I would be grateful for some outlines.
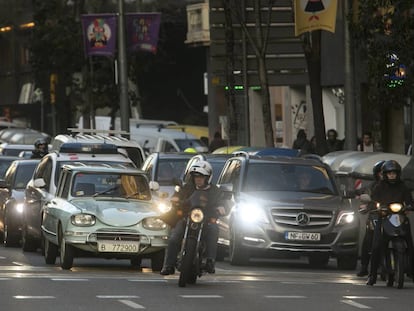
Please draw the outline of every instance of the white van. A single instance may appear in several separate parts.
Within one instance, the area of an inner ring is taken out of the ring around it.
[[[198,152],[207,152],[208,148],[200,139],[193,135],[188,133],[173,129],[169,129],[162,126],[158,127],[139,125],[134,127],[130,126],[130,139],[138,142],[148,154],[154,152],[182,152],[189,148],[193,148]]]

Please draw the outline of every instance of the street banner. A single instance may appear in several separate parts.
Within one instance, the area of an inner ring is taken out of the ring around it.
[[[294,0],[295,26],[295,36],[299,36],[301,34],[305,32],[309,32],[315,30],[324,30],[329,31],[334,33],[335,29],[337,9],[337,0]]]
[[[117,18],[115,14],[90,14],[86,15],[82,15],[82,25],[84,42],[85,52],[86,56],[97,55],[113,56],[115,54],[116,44]]]
[[[155,54],[157,50],[157,46],[159,34],[159,30],[161,18],[161,13],[127,13],[126,16],[127,40],[128,51],[144,51],[151,52]]]

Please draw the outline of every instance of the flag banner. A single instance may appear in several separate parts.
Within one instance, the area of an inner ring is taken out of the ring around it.
[[[85,51],[86,56],[97,55],[113,56],[115,54],[116,44],[117,18],[115,14],[90,14],[86,15],[82,15],[82,24],[84,41]]]
[[[308,32],[319,29],[329,31],[334,33],[335,29],[337,9],[337,0],[294,0],[295,24],[295,36],[298,36],[304,32]]]
[[[149,52],[156,53],[158,40],[161,17],[161,13],[127,13],[126,16],[127,42],[128,50],[133,51],[145,51]]]

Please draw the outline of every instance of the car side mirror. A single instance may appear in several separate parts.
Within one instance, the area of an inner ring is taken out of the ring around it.
[[[150,190],[154,191],[158,191],[160,188],[159,183],[155,181],[150,181],[149,184]]]
[[[5,180],[0,180],[0,188],[8,188],[8,186]]]
[[[227,184],[220,184],[219,187],[222,191],[227,192],[233,192],[233,184],[229,183],[225,183]]]
[[[33,184],[34,186],[34,187],[38,188],[42,188],[46,187],[46,184],[43,178],[37,178],[39,179],[35,179]]]

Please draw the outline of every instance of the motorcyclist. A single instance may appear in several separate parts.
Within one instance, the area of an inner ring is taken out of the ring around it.
[[[32,152],[31,159],[39,159],[41,158],[48,153],[48,143],[46,139],[42,138],[38,138],[34,143],[34,145],[35,149]]]
[[[183,202],[190,197],[195,189],[206,191],[207,199],[207,203],[205,211],[205,217],[209,220],[207,224],[204,228],[206,247],[206,271],[209,273],[215,273],[215,260],[217,251],[218,227],[216,222],[218,218],[226,213],[224,206],[221,201],[222,193],[219,188],[211,183],[212,177],[212,166],[206,161],[198,161],[192,165],[190,169],[191,179],[179,192],[175,192],[171,200],[173,204]],[[185,216],[180,207],[181,204],[177,204],[178,207],[177,212],[179,219],[173,227],[170,233],[164,261],[164,265],[160,273],[162,275],[167,275],[174,274],[177,255],[180,249],[182,239],[183,239],[186,221],[184,217]]]
[[[361,270],[356,274],[360,277],[368,275],[368,267],[370,260],[370,254],[372,247],[372,242],[374,231],[372,224],[378,219],[377,215],[374,213],[369,213],[366,222],[365,230],[365,234],[363,239],[361,251]],[[366,193],[371,195],[375,188],[379,183],[382,179],[382,165],[386,161],[382,160],[374,164],[373,171],[374,180],[367,188],[361,189],[360,193]],[[369,204],[364,204],[364,208],[359,209],[362,215],[368,212]]]
[[[371,197],[373,201],[382,204],[389,205],[387,204],[398,202],[404,204],[410,209],[413,205],[413,201],[410,190],[408,188],[401,179],[401,166],[396,160],[387,160],[382,166],[382,172],[383,178],[373,190]],[[382,220],[379,216],[378,222],[374,229],[373,244],[371,258],[371,264],[370,273],[367,281],[367,285],[373,285],[376,283],[377,275],[377,271],[381,258],[382,250],[388,243],[388,239],[382,233]],[[407,245],[408,247],[410,267],[412,264],[412,252],[413,248],[411,234],[408,223]],[[393,280],[389,279],[386,286],[392,286]]]

